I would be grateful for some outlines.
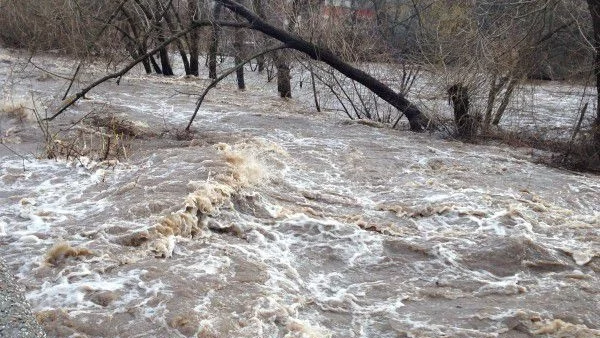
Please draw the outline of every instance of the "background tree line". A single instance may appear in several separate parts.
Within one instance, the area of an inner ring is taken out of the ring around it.
[[[268,24],[300,37],[305,42],[332,52],[344,62],[365,69],[371,63],[398,65],[392,73],[376,74],[403,96],[408,95],[416,77],[425,71],[440,78],[438,92],[447,92],[449,100],[465,112],[454,115],[460,136],[470,138],[499,124],[520,86],[536,80],[563,80],[586,83],[600,68],[596,54],[600,16],[598,1],[566,0],[500,1],[482,0],[245,0],[237,2]],[[180,58],[186,75],[197,76],[201,67],[207,67],[210,78],[217,79],[217,66],[224,56],[232,57],[238,63],[250,56],[275,45],[276,38],[257,29],[252,20],[233,10],[228,1],[191,0],[0,0],[1,40],[4,46],[25,48],[33,52],[55,50],[87,60],[100,57],[118,65],[142,57],[158,46],[165,45],[141,61],[146,73],[173,75],[172,54]],[[292,97],[291,66],[296,63],[310,72],[311,82],[329,90],[350,118],[368,118],[396,125],[401,116],[414,116],[410,102],[394,104],[393,98],[386,101],[392,105],[385,110],[372,94],[372,88],[360,81],[339,75],[335,68],[322,67],[311,60],[321,56],[278,50],[255,58],[255,69],[266,73],[268,80],[275,79],[281,97]],[[239,88],[244,89],[244,67],[236,71]],[[594,137],[596,158],[600,147],[600,133],[596,130]],[[594,108],[596,129],[600,126],[597,101]],[[468,96],[482,98],[474,109]],[[319,102],[315,91],[315,105],[319,110]]]

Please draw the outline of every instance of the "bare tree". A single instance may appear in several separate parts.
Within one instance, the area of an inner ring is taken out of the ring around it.
[[[596,153],[600,155],[600,0],[587,0],[589,10],[592,18],[593,32],[593,44],[595,52],[594,67],[593,67],[596,80],[597,97],[596,112],[596,116],[594,124],[594,142],[596,149]]]
[[[212,30],[211,35],[210,44],[208,48],[208,58],[209,78],[213,79],[217,79],[217,69],[216,71],[217,63],[217,55],[221,31],[221,27],[216,23],[212,25]],[[212,18],[216,21],[220,19],[222,6],[218,1],[214,6]]]

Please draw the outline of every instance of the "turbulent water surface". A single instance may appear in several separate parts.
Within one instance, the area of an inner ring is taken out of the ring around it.
[[[531,150],[466,144],[347,121],[330,113],[315,114],[300,102],[277,100],[270,86],[259,81],[245,93],[226,83],[207,98],[195,125],[196,131],[191,137],[164,131],[183,127],[193,108],[193,98],[185,93],[197,93],[208,83],[204,80],[174,79],[133,75],[116,84],[104,85],[53,124],[63,130],[87,113],[126,113],[145,133],[125,142],[120,160],[102,161],[88,157],[46,160],[26,155],[40,139],[39,127],[33,119],[1,116],[0,125],[3,141],[25,156],[25,160],[3,148],[0,175],[0,253],[27,289],[27,296],[49,336],[106,337],[526,337],[534,335],[558,337],[600,337],[600,177],[545,167],[531,162]],[[48,100],[65,89],[65,82],[38,70],[15,74],[22,62],[4,52],[0,61],[5,93],[25,99]],[[53,57],[38,61],[60,74],[69,74],[69,64]]]

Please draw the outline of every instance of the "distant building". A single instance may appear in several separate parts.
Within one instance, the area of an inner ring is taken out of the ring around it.
[[[325,0],[323,4],[323,16],[326,18],[352,18],[358,20],[371,20],[375,18],[375,13],[372,3],[368,1],[346,0]]]

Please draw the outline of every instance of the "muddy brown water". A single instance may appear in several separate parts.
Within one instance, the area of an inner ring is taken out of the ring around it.
[[[193,109],[190,97],[176,93],[198,91],[206,82],[179,78],[170,80],[133,74],[120,83],[104,85],[53,124],[63,129],[91,110],[123,113],[152,133],[127,142],[127,155],[119,161],[71,160],[44,160],[25,155],[27,162],[3,149],[0,177],[0,249],[8,265],[25,287],[33,309],[49,336],[126,337],[480,337],[593,337],[600,336],[600,179],[596,176],[549,168],[532,162],[530,150],[467,144],[350,122],[332,113],[315,114],[301,101],[277,100],[270,85],[256,80],[247,92],[237,92],[229,82],[207,98],[190,139],[178,139],[170,130],[182,127]],[[2,117],[2,133],[22,155],[40,150],[36,123]],[[12,95],[31,93],[46,99],[64,87],[64,83],[31,71],[27,77],[13,74]],[[46,66],[69,69],[61,60],[49,58]],[[4,54],[4,60],[19,61]]]

